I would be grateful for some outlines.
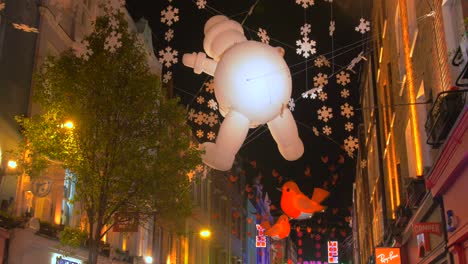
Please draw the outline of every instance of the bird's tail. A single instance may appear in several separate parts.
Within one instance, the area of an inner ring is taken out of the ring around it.
[[[311,200],[317,202],[315,203],[319,204],[325,199],[329,196],[330,193],[327,191],[323,189],[319,188],[314,188],[313,195],[311,199]]]

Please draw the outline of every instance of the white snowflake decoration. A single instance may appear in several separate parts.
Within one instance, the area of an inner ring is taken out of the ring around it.
[[[360,161],[360,167],[363,169],[367,167],[367,160],[364,160],[364,159]]]
[[[119,27],[119,22],[117,18],[115,17],[117,16],[110,16],[109,21],[109,25],[110,23],[111,28],[116,29]]]
[[[328,74],[318,73],[318,75],[313,78],[314,82],[314,86],[317,87],[322,88],[326,85],[328,84]]]
[[[213,112],[210,112],[209,115],[206,115],[205,122],[205,123],[211,127],[212,127],[217,124],[218,124],[218,115]]]
[[[316,50],[315,45],[316,47],[316,42],[313,40],[309,40],[309,38],[307,37],[303,37],[302,40],[298,40],[297,39],[296,44],[299,48],[296,49],[297,54],[301,55],[306,58],[308,58],[311,54],[315,54],[316,52]]]
[[[312,129],[315,136],[319,136],[320,134],[318,130],[314,125],[312,128]]]
[[[322,106],[322,108],[318,110],[317,111],[318,115],[318,119],[323,121],[328,123],[329,119],[333,118],[332,108],[324,106]]]
[[[351,132],[354,128],[354,124],[351,122],[347,122],[345,125],[345,130],[349,132]]]
[[[348,89],[344,89],[339,93],[341,93],[341,97],[344,98],[346,98],[350,96],[350,93]]]
[[[163,81],[164,83],[168,83],[172,78],[172,73],[171,71],[167,71],[163,76]]]
[[[344,86],[352,81],[350,79],[350,74],[343,71],[340,72],[340,73],[336,75],[337,83],[342,85],[343,86]]]
[[[214,80],[213,79],[209,80],[210,81],[204,83],[205,89],[205,91],[210,93],[214,93]]]
[[[25,24],[21,24],[13,23],[12,24],[15,29],[30,33],[39,33],[38,29],[34,27],[29,26]]]
[[[165,48],[165,50],[160,50],[159,53],[160,59],[159,57],[159,62],[164,64],[166,67],[170,67],[174,64],[178,62],[178,57],[177,59],[178,53],[178,51],[176,50],[172,50],[172,48],[168,46],[168,47]]]
[[[354,110],[353,106],[352,106],[347,103],[346,103],[340,107],[342,111],[341,110],[341,115],[344,116],[349,119],[352,116],[354,116]]]
[[[311,31],[311,24],[307,23],[305,23],[302,27],[301,25],[300,32],[301,32],[300,34],[305,37],[309,36],[308,35]]]
[[[112,53],[122,46],[122,42],[120,40],[122,36],[122,34],[115,31],[113,31],[105,38],[104,49],[105,49]]]
[[[329,67],[331,66],[330,63],[325,56],[321,55],[319,55],[314,61],[314,65],[317,67],[327,66]]]
[[[367,60],[363,55],[363,51],[362,51],[356,56],[358,57],[353,58],[353,59],[347,67],[347,70],[352,71],[354,73],[355,73],[353,69],[354,69],[355,65],[361,61],[362,60],[368,61]]]
[[[214,99],[210,99],[207,104],[210,109],[216,110],[218,109],[218,105],[216,101]]]
[[[173,39],[174,35],[174,30],[172,29],[168,29],[165,33],[165,40],[169,42],[170,41]]]
[[[77,42],[73,43],[73,51],[75,55],[76,56],[86,61],[90,59],[89,58],[93,53],[94,52],[90,49],[89,48],[89,42],[86,40],[81,41],[83,42]]]
[[[350,136],[346,139],[344,139],[344,144],[345,150],[349,153],[353,153],[357,148],[358,150],[358,139],[353,137],[354,136]]]
[[[303,93],[302,92],[302,97],[305,98],[311,97],[309,98],[313,99],[317,98],[319,92],[320,93],[322,90],[322,88],[318,87],[314,88],[313,88]]]
[[[216,134],[212,131],[211,131],[207,133],[207,138],[210,140],[214,140],[216,136]]]
[[[198,138],[202,138],[204,135],[204,131],[200,129],[196,131],[196,135]]]
[[[166,24],[166,25],[170,26],[175,22],[179,21],[179,15],[178,17],[179,10],[178,8],[174,8],[172,5],[168,5],[166,9],[161,11],[161,22]]]
[[[369,31],[370,31],[370,22],[365,20],[364,18],[360,18],[360,23],[356,28],[355,26],[355,31],[362,33],[360,34],[364,34]]]
[[[293,98],[290,98],[288,102],[288,105],[289,109],[291,112],[294,111],[295,107],[295,102]]]
[[[257,35],[260,39],[262,43],[269,44],[270,38],[268,35],[266,30],[262,28],[259,28],[258,31]]]
[[[313,6],[315,4],[314,1],[315,0],[296,0],[296,4],[300,5],[304,8],[308,8],[309,6]]]
[[[329,30],[329,35],[332,36],[334,35],[335,27],[335,21],[333,20],[330,21]]]
[[[205,9],[206,7],[207,1],[205,0],[197,0],[196,3],[196,4],[199,10],[200,9]]]
[[[197,103],[199,104],[203,104],[205,101],[204,97],[200,96],[199,95],[196,99]]]
[[[323,102],[327,100],[327,93],[322,91],[318,94],[318,98]]]
[[[330,136],[328,135],[332,134],[332,130],[331,127],[330,127],[327,125],[323,127],[322,130],[325,135]]]
[[[192,108],[193,109],[190,109],[187,115],[187,119],[190,121],[192,121],[197,117],[197,113],[194,112],[196,111]]]

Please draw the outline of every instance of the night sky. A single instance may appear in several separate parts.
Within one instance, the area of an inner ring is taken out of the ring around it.
[[[208,114],[212,112],[222,118],[218,112],[208,108],[207,102],[215,96],[206,91],[204,83],[210,80],[206,74],[196,75],[193,70],[182,65],[182,54],[203,51],[203,25],[213,15],[223,14],[239,22],[245,19],[244,28],[247,39],[261,41],[257,34],[259,28],[265,29],[270,38],[270,46],[282,46],[285,50],[285,59],[290,68],[293,80],[293,92],[292,96],[295,100],[295,108],[293,112],[305,150],[303,157],[291,163],[283,159],[267,127],[261,126],[250,131],[240,153],[246,161],[245,167],[249,178],[253,181],[258,172],[250,168],[248,161],[255,160],[262,175],[261,181],[273,202],[278,209],[281,193],[275,189],[287,180],[295,180],[306,195],[311,195],[314,187],[321,187],[330,191],[331,195],[324,203],[328,208],[325,213],[315,215],[312,219],[299,222],[292,221],[292,226],[300,226],[304,236],[304,259],[317,259],[317,252],[324,254],[325,243],[328,238],[337,238],[341,241],[350,234],[350,229],[345,217],[350,215],[350,208],[352,204],[352,188],[357,160],[357,150],[350,156],[345,149],[343,141],[349,137],[357,138],[357,125],[360,121],[359,96],[358,86],[362,62],[355,64],[354,73],[345,69],[351,62],[372,41],[371,32],[360,33],[355,30],[362,17],[369,21],[368,0],[336,0],[332,3],[322,0],[315,0],[315,5],[304,8],[293,0],[238,0],[234,1],[218,0],[208,0],[205,9],[199,9],[195,1],[183,0],[165,1],[145,0],[127,0],[127,8],[136,21],[143,16],[147,19],[152,29],[155,54],[169,46],[178,51],[178,64],[163,68],[163,74],[172,71],[174,92],[187,107],[188,113],[192,108],[194,113],[202,112]],[[312,24],[309,38],[315,40],[317,53],[311,55],[307,59],[296,53],[296,41],[301,39],[301,28],[306,23]],[[320,73],[328,75],[328,82],[323,89],[327,96],[326,100],[303,98],[301,94],[314,87],[314,78]],[[216,133],[220,125],[198,124],[193,120],[189,120],[195,135],[199,129],[204,133],[199,138],[200,143],[209,141],[208,132]],[[179,10],[179,19],[170,26],[161,22],[161,11],[171,5]],[[333,117],[327,122],[318,119],[317,111],[324,106],[332,108]],[[313,62],[319,55],[324,55],[331,63],[330,67],[316,67]],[[344,85],[339,84],[336,77],[342,70],[349,74],[351,82]],[[341,114],[341,108],[346,102],[354,108],[354,115],[347,117]],[[174,38],[168,42],[164,37],[168,29],[174,30]],[[329,34],[330,20],[334,20],[336,28],[332,38]],[[277,170],[282,177],[283,181],[271,174],[273,169]],[[348,90],[350,95],[346,99],[341,96],[344,89]],[[251,15],[246,17],[248,10],[258,1]],[[325,135],[324,126],[331,128],[331,135]],[[310,166],[311,176],[305,176],[306,166]],[[353,129],[344,130],[347,122],[352,123]],[[272,215],[281,215],[281,210],[272,210]],[[200,104],[196,98],[202,96],[204,102]],[[291,236],[297,239],[297,232],[291,231]],[[318,137],[313,130],[314,126],[319,131]],[[316,242],[322,245],[320,249],[316,248]],[[312,231],[308,234],[307,227],[311,227]]]

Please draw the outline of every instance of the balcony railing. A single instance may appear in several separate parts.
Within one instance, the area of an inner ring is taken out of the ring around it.
[[[438,148],[445,140],[450,132],[460,113],[463,109],[466,102],[466,98],[468,89],[464,89],[462,90],[456,90],[446,91],[439,93],[429,113],[425,124],[425,128],[427,136],[427,140],[426,142],[434,148]]]

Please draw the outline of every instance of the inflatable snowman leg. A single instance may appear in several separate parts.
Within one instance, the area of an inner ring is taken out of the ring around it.
[[[299,159],[303,155],[304,147],[302,142],[298,135],[298,132],[296,124],[291,112],[288,108],[285,108],[282,115],[276,116],[278,117],[267,123],[271,133],[277,144],[280,152],[285,159],[291,161]]]
[[[218,170],[225,171],[229,170],[232,166],[236,154],[242,145],[248,133],[250,121],[243,115],[234,111],[230,111],[226,116],[220,127],[216,141],[216,143],[208,142],[202,143],[206,154],[202,155],[203,162],[209,166]]]

